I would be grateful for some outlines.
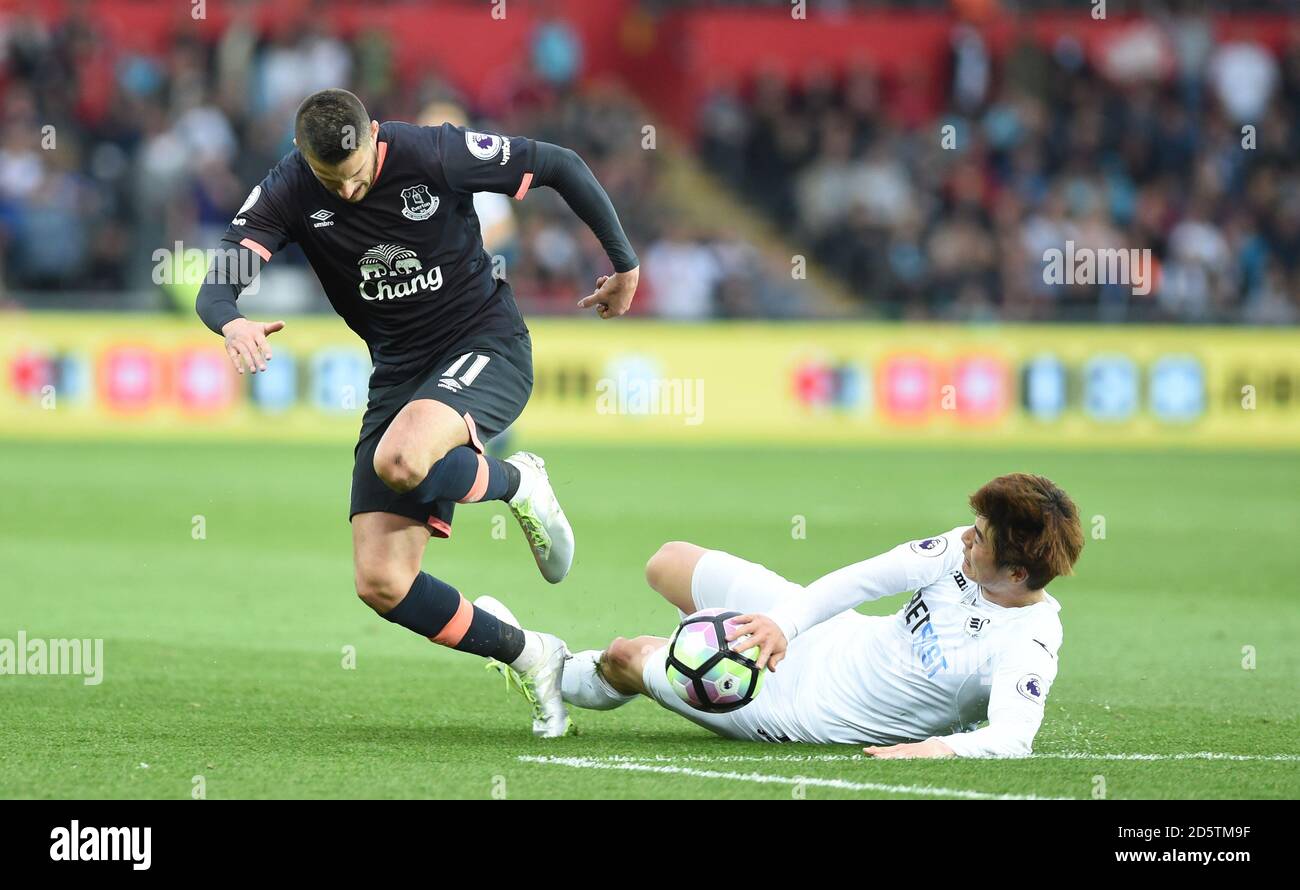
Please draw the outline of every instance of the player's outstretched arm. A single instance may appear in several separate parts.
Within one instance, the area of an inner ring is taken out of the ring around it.
[[[221,265],[224,254],[214,259],[196,298],[196,312],[208,328],[224,337],[226,352],[238,373],[265,371],[273,353],[266,338],[284,327],[284,322],[257,322],[246,319],[238,310],[236,301],[248,282],[243,280],[242,270],[251,269],[253,273],[249,280],[255,277],[260,268],[259,258],[246,246],[235,247],[236,258],[230,261],[231,268]]]
[[[788,642],[813,626],[863,603],[922,587],[938,579],[961,552],[952,547],[946,535],[900,545],[887,552],[840,569],[818,579],[805,587],[802,595],[784,598],[771,612],[769,617],[779,628]],[[930,541],[944,541],[943,549],[935,548],[939,556],[933,556],[921,545]]]
[[[787,598],[773,609],[770,615],[752,614],[743,615],[729,640],[737,650],[746,650],[756,645],[761,649],[756,663],[760,669],[765,666],[774,671],[785,655],[790,641],[798,634],[823,621],[865,602],[919,587],[935,579],[930,576],[943,569],[943,563],[920,555],[909,545],[901,545],[891,551],[832,572],[804,588],[801,595]]]
[[[284,327],[284,322],[256,322],[244,318],[236,303],[244,290],[257,280],[265,263],[290,240],[289,227],[285,224],[279,195],[286,187],[278,171],[273,169],[258,186],[254,187],[228,227],[222,239],[222,248],[215,253],[196,299],[196,312],[208,328],[224,338],[226,353],[239,373],[265,371],[272,354],[267,337]]]
[[[535,143],[535,169],[534,184],[552,188],[561,196],[578,217],[584,221],[600,241],[615,270],[613,275],[601,276],[596,280],[596,290],[578,303],[580,308],[595,308],[602,319],[616,317],[627,312],[631,305],[639,279],[639,262],[628,240],[608,195],[583,159],[570,149],[539,141]]]
[[[767,615],[754,614],[741,616],[740,625],[728,640],[734,642],[746,634],[749,638],[733,647],[742,650],[758,645],[761,653],[756,662],[760,668],[766,666],[773,671],[783,658],[790,641],[798,634],[823,621],[866,602],[925,586],[946,571],[948,561],[928,555],[932,551],[941,555],[947,552],[947,538],[940,537],[901,545],[883,554],[840,569],[818,579],[805,587],[801,595],[786,598]],[[928,550],[921,545],[929,542],[944,542],[943,547],[933,546]]]

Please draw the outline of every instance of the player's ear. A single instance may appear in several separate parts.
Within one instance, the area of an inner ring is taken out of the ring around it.
[[[380,126],[379,122],[376,120],[371,120],[370,133],[372,142],[376,141]]]

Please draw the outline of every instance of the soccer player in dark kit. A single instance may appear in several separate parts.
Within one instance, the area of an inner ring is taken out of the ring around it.
[[[490,596],[469,603],[455,587],[420,570],[429,536],[449,537],[455,503],[505,500],[519,522],[543,576],[552,584],[563,580],[573,561],[574,539],[539,456],[521,451],[502,461],[485,454],[482,443],[505,430],[522,413],[532,388],[531,340],[507,281],[494,277],[471,199],[480,190],[522,197],[533,187],[552,187],[599,238],[614,268],[579,305],[609,319],[627,312],[638,282],[638,262],[607,195],[581,158],[571,150],[531,139],[471,131],[449,124],[432,127],[372,120],[355,94],[333,88],[310,95],[296,111],[294,149],[252,190],[222,239],[228,267],[254,272],[289,241],[300,244],[334,309],[367,344],[373,364],[368,401],[355,454],[350,503],[356,590],[362,600],[382,616],[440,644],[493,659],[533,705],[535,734],[546,738],[567,734],[571,725],[559,692],[567,649],[558,637],[519,628]],[[197,298],[197,312],[209,329],[224,336],[226,351],[240,374],[262,372],[273,357],[268,338],[285,324],[244,319],[235,301],[253,274],[224,275],[213,264]]]

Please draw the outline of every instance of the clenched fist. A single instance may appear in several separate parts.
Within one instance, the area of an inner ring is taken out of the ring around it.
[[[578,302],[579,309],[595,306],[600,317],[605,319],[625,314],[630,308],[639,279],[639,267],[625,272],[617,272],[610,276],[600,275],[596,282],[596,290]]]

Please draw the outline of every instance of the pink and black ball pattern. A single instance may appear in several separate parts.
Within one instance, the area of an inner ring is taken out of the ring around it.
[[[666,671],[670,684],[679,697],[693,708],[710,713],[723,713],[735,710],[749,703],[760,692],[763,672],[758,669],[755,660],[760,652],[757,645],[743,652],[732,651],[725,638],[738,624],[739,612],[714,608],[698,611],[682,621],[669,644]]]

